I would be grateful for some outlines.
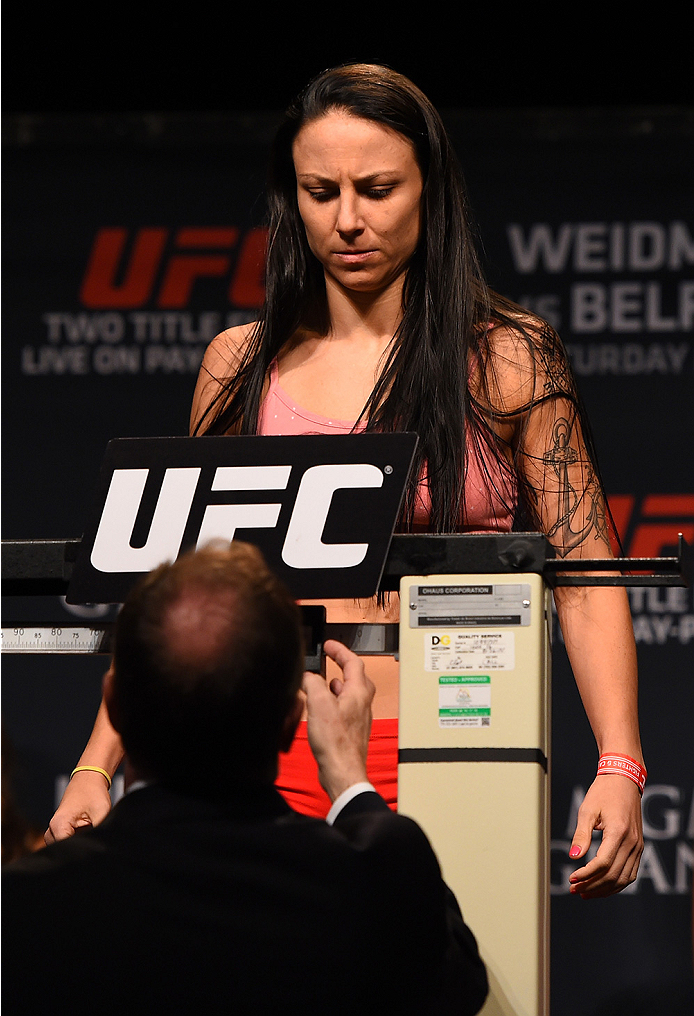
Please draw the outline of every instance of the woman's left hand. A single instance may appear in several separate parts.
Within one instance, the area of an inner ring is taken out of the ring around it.
[[[569,856],[576,859],[585,856],[591,844],[593,830],[602,831],[602,841],[594,858],[570,876],[571,892],[585,899],[606,897],[624,889],[635,880],[643,847],[641,797],[637,786],[631,780],[616,774],[598,776],[590,787],[578,812],[577,824]]]

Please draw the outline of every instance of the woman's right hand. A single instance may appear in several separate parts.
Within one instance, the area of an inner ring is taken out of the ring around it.
[[[52,818],[44,835],[44,841],[48,844],[70,837],[80,828],[99,824],[111,810],[111,800],[107,783],[105,777],[100,773],[88,771],[76,772],[70,780],[57,810]]]

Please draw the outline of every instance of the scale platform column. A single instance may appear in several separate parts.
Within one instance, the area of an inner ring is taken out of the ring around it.
[[[401,580],[398,810],[419,822],[437,853],[444,879],[456,895],[465,918],[476,937],[489,974],[490,992],[482,1016],[547,1016],[549,1009],[549,794],[551,611],[548,590],[539,574],[503,574],[407,576]]]

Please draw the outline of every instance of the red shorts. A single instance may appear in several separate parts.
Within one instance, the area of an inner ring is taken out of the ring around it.
[[[306,722],[301,722],[289,753],[280,754],[278,778],[275,785],[290,806],[300,813],[325,818],[332,804],[319,783],[317,765],[309,747]],[[373,719],[367,761],[368,779],[385,800],[391,809],[395,811],[397,806],[398,719]]]

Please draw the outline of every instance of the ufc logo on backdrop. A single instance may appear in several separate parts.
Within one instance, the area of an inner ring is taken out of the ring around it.
[[[68,603],[121,602],[138,576],[185,551],[218,539],[229,541],[239,537],[260,547],[270,565],[298,598],[371,596],[377,591],[417,440],[414,434],[364,434],[339,436],[155,438],[113,440],[107,449],[89,524],[81,542],[67,598]]]
[[[626,555],[632,557],[658,557],[677,544],[677,536],[680,532],[690,545],[694,542],[694,494],[650,494],[639,497],[626,494],[616,494],[609,497],[609,505],[618,531],[624,545]]]
[[[251,229],[242,236],[238,227],[186,227],[175,230],[161,227],[141,228],[133,232],[121,227],[101,228],[97,234],[88,261],[80,292],[80,301],[84,307],[94,309],[135,309],[150,305],[160,309],[183,309],[189,305],[197,282],[208,278],[222,280],[230,304],[240,308],[256,308],[262,304],[264,296],[263,269],[267,232],[264,228]]]

